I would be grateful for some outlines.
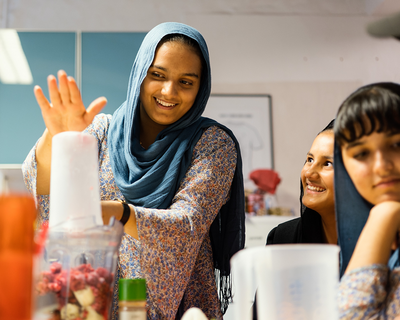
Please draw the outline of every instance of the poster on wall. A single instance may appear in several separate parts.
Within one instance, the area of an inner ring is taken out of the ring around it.
[[[254,190],[255,186],[249,178],[250,172],[256,169],[274,169],[273,157],[272,128],[272,116],[271,95],[232,95],[212,94],[210,98],[203,116],[211,118],[230,128],[235,135],[240,145],[243,163],[243,172],[245,188]]]

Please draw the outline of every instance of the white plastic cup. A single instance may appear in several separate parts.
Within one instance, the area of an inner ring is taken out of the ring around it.
[[[239,320],[252,320],[252,308],[257,288],[258,277],[256,275],[255,267],[259,256],[265,253],[265,246],[258,247],[253,247],[241,250],[230,259],[232,279],[233,301],[229,306],[233,311],[234,319]]]
[[[53,137],[52,144],[52,161],[51,166],[49,227],[53,227],[62,223],[69,221],[73,218],[87,217],[85,226],[76,226],[71,222],[70,228],[84,228],[103,224],[101,212],[99,180],[98,173],[98,148],[96,139],[92,136],[86,133],[69,131],[57,134]]]
[[[259,320],[306,320],[339,320],[337,305],[337,291],[339,280],[339,247],[335,245],[321,244],[295,244],[293,245],[272,245],[242,250],[232,257],[231,262],[235,288],[234,295],[235,319],[247,320],[251,318],[251,307],[249,308],[249,301],[254,299],[255,291],[253,287],[257,287],[257,312]]]

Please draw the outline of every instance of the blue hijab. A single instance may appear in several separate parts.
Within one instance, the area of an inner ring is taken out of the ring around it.
[[[131,71],[126,100],[114,113],[110,126],[108,138],[110,160],[116,183],[123,194],[127,202],[134,205],[148,208],[165,209],[169,207],[191,162],[193,149],[206,128],[216,125],[226,131],[235,143],[237,152],[237,164],[231,188],[230,199],[221,209],[211,227],[210,232],[215,267],[220,275],[220,297],[223,312],[225,312],[231,294],[230,287],[230,257],[244,246],[245,233],[244,224],[244,194],[241,157],[238,143],[232,132],[227,128],[215,121],[201,116],[205,109],[211,90],[211,77],[208,48],[203,37],[195,28],[179,23],[169,22],[158,25],[147,34],[138,52]],[[139,97],[141,85],[153,60],[158,43],[168,34],[183,34],[193,39],[199,44],[205,63],[203,67],[200,87],[194,103],[190,110],[180,119],[159,133],[154,143],[146,150],[140,146],[139,135]]]
[[[340,146],[335,137],[334,155],[334,176],[335,198],[335,205],[338,237],[338,241],[340,248],[340,277],[344,274],[352,255],[359,237],[366,223],[373,205],[367,201],[359,194],[344,165]],[[370,119],[377,115],[383,123],[385,117],[390,117],[393,115],[386,115],[378,102],[372,99],[370,101],[365,98],[364,102],[357,101],[352,103],[350,110],[355,118],[361,109],[364,113],[368,114],[363,108],[363,103],[373,105],[375,111],[374,115],[369,115]],[[400,86],[389,83],[375,83],[359,88],[348,97],[343,104],[360,93],[373,87],[378,87],[395,92],[400,98]],[[391,256],[388,263],[390,269],[399,266],[399,250],[397,249]],[[335,123],[335,136],[337,135],[337,126],[339,126],[340,118]]]

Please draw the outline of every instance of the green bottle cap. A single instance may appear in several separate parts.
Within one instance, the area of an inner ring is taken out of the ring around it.
[[[144,279],[119,279],[119,300],[122,301],[145,301],[146,299],[146,280]]]

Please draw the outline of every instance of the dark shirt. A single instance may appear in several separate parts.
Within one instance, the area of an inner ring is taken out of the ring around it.
[[[270,231],[267,238],[267,245],[272,244],[284,244],[307,243],[324,243],[323,232],[322,224],[320,215],[316,212],[312,210],[307,208],[303,213],[301,217],[294,219],[290,220],[279,225]]]

